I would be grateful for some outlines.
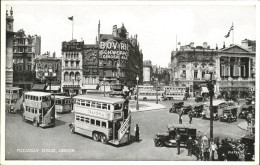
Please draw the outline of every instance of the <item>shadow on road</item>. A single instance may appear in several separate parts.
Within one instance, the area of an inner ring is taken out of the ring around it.
[[[67,123],[63,121],[58,119],[55,119],[55,127],[58,127],[66,124]]]

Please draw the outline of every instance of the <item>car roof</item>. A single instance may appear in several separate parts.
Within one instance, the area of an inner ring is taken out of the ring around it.
[[[168,129],[175,128],[184,128],[191,129],[195,129],[197,128],[193,127],[189,124],[171,124],[171,123],[167,125]]]

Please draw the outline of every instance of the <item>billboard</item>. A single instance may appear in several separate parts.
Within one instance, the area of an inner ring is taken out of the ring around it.
[[[99,47],[100,51],[99,53],[99,57],[105,59],[128,59],[129,53],[129,43],[128,43],[124,41],[119,41],[112,39],[110,39],[106,41],[101,41]]]

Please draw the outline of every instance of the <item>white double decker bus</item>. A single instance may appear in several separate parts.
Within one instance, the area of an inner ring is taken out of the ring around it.
[[[119,144],[127,143],[130,139],[130,135],[131,115],[128,108],[128,102],[121,98],[115,98],[103,97],[92,95],[80,95],[74,97],[75,101],[74,107],[75,115],[74,122],[70,124],[70,130],[72,133],[76,132],[93,138],[96,141],[100,141],[103,143],[110,143],[116,145],[121,145]]]

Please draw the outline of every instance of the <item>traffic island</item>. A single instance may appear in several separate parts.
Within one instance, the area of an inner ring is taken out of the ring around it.
[[[131,102],[133,101],[131,101],[129,104],[129,108],[131,112],[139,112],[143,111],[158,110],[165,109],[165,106],[160,104],[153,103],[147,102],[139,101],[139,110],[136,110],[136,101]]]
[[[238,127],[242,129],[247,131],[248,130],[247,127],[248,126],[247,122],[242,122],[238,124]]]

